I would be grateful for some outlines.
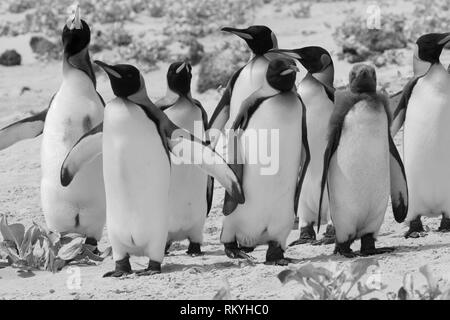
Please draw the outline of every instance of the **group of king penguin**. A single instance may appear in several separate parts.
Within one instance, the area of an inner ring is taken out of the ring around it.
[[[314,46],[297,49],[279,49],[276,34],[267,26],[252,26],[244,29],[222,28],[246,41],[252,53],[250,61],[233,74],[210,120],[201,103],[191,96],[192,66],[186,61],[172,63],[167,74],[167,94],[154,104],[148,97],[144,78],[138,69],[128,64],[111,65],[100,61],[94,61],[108,76],[115,98],[106,104],[96,89],[96,78],[89,55],[90,26],[81,18],[79,6],[63,28],[63,81],[47,109],[33,116],[14,123],[0,130],[0,151],[21,140],[43,135],[41,154],[41,203],[48,228],[59,232],[75,232],[86,236],[86,243],[96,246],[106,225],[116,267],[105,277],[119,277],[133,273],[129,255],[149,257],[148,268],[134,272],[142,277],[160,273],[163,260],[173,242],[189,239],[188,255],[202,255],[203,227],[212,205],[214,182],[219,182],[226,190],[223,208],[224,219],[220,239],[229,258],[255,261],[250,254],[258,245],[267,244],[266,265],[286,265],[294,261],[284,256],[297,214],[299,218],[300,238],[290,245],[335,243],[335,253],[351,258],[358,255],[350,249],[353,242],[360,238],[362,256],[391,252],[395,248],[376,248],[375,243],[385,217],[390,197],[395,221],[410,225],[406,238],[416,238],[426,235],[420,216],[443,216],[439,231],[450,231],[450,116],[450,74],[439,61],[442,50],[450,41],[450,33],[424,35],[417,40],[414,56],[414,76],[402,91],[389,97],[378,91],[375,68],[360,63],[351,69],[348,87],[335,89],[333,60],[327,50]],[[244,145],[254,131],[273,129],[279,131],[279,170],[273,175],[261,175],[262,164],[248,163],[253,151]],[[212,129],[236,132],[224,143],[234,147],[227,160],[215,151],[219,138],[208,134]],[[404,163],[392,139],[404,124]],[[328,224],[324,238],[316,241],[316,231],[324,224]],[[308,72],[297,86],[296,80],[300,65]],[[194,129],[196,123],[203,124],[200,133]],[[207,158],[214,161],[194,161]]]

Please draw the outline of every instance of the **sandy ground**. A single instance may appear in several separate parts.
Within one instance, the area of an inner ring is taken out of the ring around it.
[[[101,275],[115,266],[111,258],[95,266],[82,266],[78,269],[65,269],[57,274],[37,270],[30,278],[20,278],[16,269],[8,268],[0,269],[0,299],[211,299],[225,283],[225,279],[229,282],[232,299],[294,299],[302,289],[293,283],[283,287],[275,276],[286,268],[264,266],[264,261],[266,246],[259,247],[252,255],[258,259],[256,265],[250,265],[246,262],[232,261],[225,256],[219,241],[222,217],[221,212],[223,188],[216,188],[213,209],[205,227],[204,257],[186,257],[187,241],[173,245],[171,253],[164,261],[162,274],[149,278],[102,279]],[[398,249],[392,254],[377,257],[380,267],[376,271],[388,289],[375,295],[380,298],[386,298],[386,293],[400,289],[404,273],[415,272],[418,286],[425,281],[418,273],[419,267],[428,263],[438,279],[450,280],[450,234],[435,233],[439,223],[438,219],[424,219],[424,223],[432,230],[427,237],[417,240],[404,240],[403,235],[407,226],[395,224],[389,207],[379,239],[378,246],[394,246]],[[59,62],[44,64],[36,61],[27,47],[29,35],[14,39],[0,38],[0,51],[14,47],[24,54],[24,65],[19,67],[0,67],[0,126],[5,125],[30,113],[44,108],[61,81],[61,67]],[[8,215],[10,222],[16,221],[29,225],[33,221],[44,223],[40,205],[39,181],[40,177],[40,138],[22,142],[0,153],[0,213]],[[321,45],[336,53],[337,48],[331,32],[344,18],[349,7],[365,12],[366,3],[317,4],[313,6],[312,18],[297,20],[283,12],[272,14],[270,8],[262,8],[254,22],[267,24],[277,33],[281,47],[298,47],[304,45]],[[307,245],[289,249],[286,255],[299,260],[299,264],[311,262],[319,266],[348,265],[351,260],[333,256],[333,246],[316,247]],[[411,52],[405,49],[404,64],[394,67],[390,66],[377,70],[380,84],[389,83],[392,93],[400,88],[412,71],[409,64]],[[161,65],[160,70],[145,75],[150,96],[154,98],[164,95],[166,65]],[[346,83],[351,64],[336,59],[336,86]],[[210,116],[219,97],[217,92],[211,91],[202,95],[194,94],[204,104]],[[98,89],[107,100],[113,95],[104,75],[98,77]],[[143,269],[148,262],[142,258],[132,258],[133,269]],[[70,285],[73,272],[80,272],[81,288],[75,288]],[[221,40],[220,34],[201,40],[210,45]],[[397,4],[389,10],[409,11],[411,7]],[[100,245],[102,250],[108,246],[106,229]],[[288,241],[294,241],[298,236],[298,231],[293,231]],[[399,135],[396,140],[401,148],[402,139]],[[29,87],[28,91],[22,92],[22,87]],[[198,71],[194,68],[194,82]],[[354,249],[358,250],[359,244],[354,244]],[[444,60],[449,61],[447,53]]]

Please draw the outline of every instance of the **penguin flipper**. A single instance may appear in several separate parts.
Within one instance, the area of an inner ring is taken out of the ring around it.
[[[48,108],[35,115],[29,117],[16,122],[0,130],[0,150],[5,149],[18,142],[23,140],[28,139],[34,138],[42,134],[44,127],[46,117],[48,110]]]
[[[334,103],[335,99],[335,95],[336,89],[327,85],[323,84],[322,84],[329,99]]]
[[[391,96],[389,100],[392,117],[392,121],[390,130],[393,137],[395,136],[403,125],[405,119],[407,107],[410,98],[414,88],[418,81],[422,77],[415,77],[407,83],[402,91]]]
[[[299,94],[298,96],[302,105],[302,143],[301,160],[299,173],[298,182],[296,188],[295,196],[294,201],[294,212],[297,217],[298,205],[303,183],[311,158],[309,145],[308,140],[307,128],[306,115],[306,108]]]
[[[229,195],[239,203],[244,203],[245,201],[240,181],[222,157],[203,142],[198,139],[185,130],[178,128],[178,131],[174,135],[167,137],[168,145],[170,152],[178,158],[181,159],[181,163],[188,164],[195,164],[207,174],[215,178],[226,190]]]
[[[100,93],[97,92],[97,94],[104,108],[106,105],[106,104],[103,98],[100,94]]]
[[[207,205],[207,216],[209,216],[210,211],[212,207],[213,198],[214,192],[214,179],[212,176],[208,176],[207,185],[207,191],[206,195]]]
[[[179,97],[174,96],[168,97],[170,96],[166,96],[156,101],[155,104],[157,107],[163,111],[164,111],[173,106],[177,102],[178,98]]]
[[[230,79],[224,92],[221,99],[216,107],[208,125],[208,129],[214,129],[222,131],[229,118],[230,114],[230,106],[232,93],[236,82],[240,74],[245,66],[234,73]],[[218,141],[218,136],[212,143],[213,150],[215,148]],[[208,137],[209,140],[212,137]]]
[[[392,207],[395,219],[398,223],[402,223],[406,218],[408,211],[408,203],[409,199],[408,190],[405,171],[404,166],[394,142],[391,135],[389,134],[390,165],[390,169],[391,197]]]
[[[102,153],[103,122],[82,136],[69,152],[61,167],[60,178],[62,186],[67,187],[73,180],[76,175],[81,169],[85,165],[93,160]]]
[[[206,196],[207,202],[207,217],[212,207],[213,196],[214,192],[214,179],[212,176],[208,176],[207,185],[207,192]],[[207,132],[208,128],[208,116],[201,102],[195,99],[192,99],[192,101],[200,110],[202,114],[202,119],[204,127],[205,133]],[[211,142],[206,140],[207,144]]]

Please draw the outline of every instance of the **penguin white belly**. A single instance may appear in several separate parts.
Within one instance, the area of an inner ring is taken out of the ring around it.
[[[207,213],[207,200],[206,196],[207,180],[207,176],[199,168],[192,164],[177,164],[172,160],[170,192],[169,195],[169,208],[170,216],[168,241],[179,241],[187,238],[196,243],[202,243],[203,237],[203,229]],[[203,140],[204,131],[202,117],[200,109],[186,102],[181,101],[165,111],[168,117],[178,126],[190,132],[198,138]]]
[[[269,63],[268,60],[263,57],[259,57],[248,64],[241,72],[235,84],[233,89],[232,96],[230,104],[230,117],[226,127],[230,128],[239,112],[242,102],[247,98],[255,91],[261,88],[261,87],[266,80],[265,79]]]
[[[300,83],[299,92],[306,106],[307,119],[307,130],[311,159],[302,187],[302,191],[299,199],[298,214],[301,220],[301,225],[305,226],[313,223],[317,223],[318,216],[322,175],[323,171],[323,159],[327,143],[328,126],[330,118],[334,108],[334,104],[329,100],[323,87],[317,83],[309,81]],[[328,191],[325,187],[322,209],[323,216],[322,223],[325,224],[329,221],[328,198]]]
[[[76,232],[100,240],[105,222],[105,195],[103,179],[102,162],[101,156],[83,168],[68,188],[61,187],[60,176],[61,166],[67,154],[82,135],[102,121],[104,109],[91,81],[82,71],[72,70],[65,75],[61,88],[55,96],[46,118],[43,136],[41,154],[42,177],[41,182],[41,198],[43,210],[48,227],[59,232]]]
[[[279,95],[262,103],[258,110],[252,116],[246,130],[239,141],[244,150],[245,160],[242,183],[246,200],[243,205],[239,205],[231,215],[225,217],[222,236],[222,242],[237,240],[243,247],[252,247],[272,241],[277,241],[285,250],[286,241],[294,222],[294,199],[299,169],[302,142],[301,119],[302,113],[300,103],[294,94]],[[269,164],[260,155],[270,154],[272,158],[272,169],[268,170]]]
[[[404,160],[410,198],[409,209],[407,221],[414,220],[418,215],[435,216],[445,213],[450,214],[450,147],[450,103],[450,85],[447,73],[440,76],[434,72],[434,79],[427,76],[416,84],[408,105],[406,117],[404,136]],[[439,86],[447,86],[446,92]]]
[[[167,211],[170,180],[170,166],[167,155],[156,126],[145,114],[141,109],[132,103],[117,98],[108,104],[105,113],[103,144],[104,171],[107,206],[107,225],[109,238],[112,245],[115,261],[122,259],[128,254],[148,256],[152,260],[161,262],[164,255],[164,249],[167,237],[169,216]]]
[[[390,173],[387,117],[382,106],[377,110],[367,106],[365,102],[360,102],[353,107],[346,116],[338,149],[332,158],[329,169],[328,182],[330,194],[330,214],[336,230],[337,242],[342,243],[359,238],[364,235],[372,233],[375,239],[383,222],[388,203],[390,184]]]

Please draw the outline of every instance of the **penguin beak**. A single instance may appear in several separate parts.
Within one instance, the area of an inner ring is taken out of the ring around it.
[[[114,71],[114,67],[107,64],[103,62],[96,60],[93,62],[96,64],[104,70],[108,75],[118,79],[121,79],[122,77],[115,69]]]
[[[445,34],[443,36],[445,37],[441,40],[440,40],[438,44],[441,45],[445,46],[446,44],[450,42],[450,33]]]
[[[186,68],[187,65],[186,62],[184,62],[177,68],[176,73],[177,74],[179,74],[182,70]]]
[[[69,20],[67,23],[67,27],[71,30],[75,29],[79,30],[83,28],[82,27],[80,9],[79,5],[78,4],[75,10],[73,18],[69,18]]]
[[[269,51],[269,53],[281,55],[294,59],[299,60],[299,61],[303,59],[301,55],[294,50],[280,49],[273,49]]]
[[[221,31],[231,33],[236,35],[241,38],[245,40],[253,40],[254,38],[248,31],[247,29],[239,29],[227,27],[223,28],[222,27]]]
[[[283,76],[296,72],[298,72],[296,73],[300,72],[299,68],[296,66],[293,65],[291,66],[287,69],[280,73],[281,76]]]

